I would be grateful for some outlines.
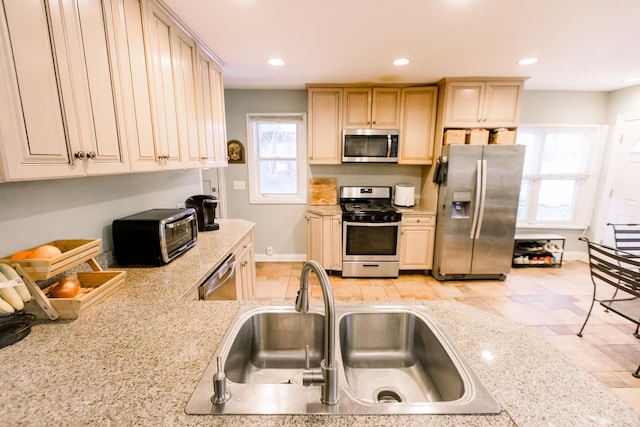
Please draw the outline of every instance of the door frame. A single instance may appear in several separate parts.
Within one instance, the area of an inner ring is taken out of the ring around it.
[[[611,149],[606,168],[604,168],[604,176],[602,182],[600,198],[598,205],[598,214],[593,217],[597,221],[592,221],[593,231],[593,241],[603,243],[604,233],[607,226],[606,221],[609,215],[609,202],[613,189],[613,174],[619,166],[614,164],[618,156],[625,123],[631,121],[640,120],[640,111],[623,113],[617,115],[616,122],[610,147]]]

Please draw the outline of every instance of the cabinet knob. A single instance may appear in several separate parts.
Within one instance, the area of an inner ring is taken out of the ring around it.
[[[97,156],[96,152],[92,151],[87,154],[87,155],[89,159],[94,160],[98,157]]]
[[[79,151],[74,154],[74,157],[80,160],[84,160],[86,157],[85,153],[83,151]]]

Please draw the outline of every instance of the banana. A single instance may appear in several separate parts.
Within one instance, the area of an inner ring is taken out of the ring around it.
[[[4,275],[7,279],[11,280],[15,280],[15,284],[14,288],[24,303],[31,301],[31,295],[27,288],[22,279],[14,269],[10,266],[6,264],[0,263],[0,273]]]
[[[7,302],[16,310],[22,310],[24,307],[24,303],[12,284],[8,283],[10,281],[3,275],[5,274],[0,273],[0,296]]]
[[[8,303],[1,298],[0,299],[0,316],[6,316],[14,313],[15,311],[13,307]]]

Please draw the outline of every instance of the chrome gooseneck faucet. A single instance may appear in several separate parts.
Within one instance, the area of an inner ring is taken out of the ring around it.
[[[300,288],[297,295],[295,306],[296,312],[307,312],[309,308],[308,285],[311,270],[315,273],[319,280],[323,295],[325,309],[324,340],[324,358],[321,362],[320,369],[311,370],[306,368],[303,374],[303,385],[308,386],[314,384],[322,384],[321,395],[321,401],[325,404],[330,405],[334,405],[338,403],[338,369],[335,357],[335,312],[334,299],[329,279],[326,272],[317,261],[312,260],[305,263],[302,270],[300,282]]]

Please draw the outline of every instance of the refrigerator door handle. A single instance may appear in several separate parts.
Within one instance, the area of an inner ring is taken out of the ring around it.
[[[476,179],[475,198],[474,211],[471,228],[470,235],[470,239],[476,239],[476,229],[478,225],[479,214],[481,201],[482,177],[482,160],[477,160]]]
[[[482,168],[481,166],[482,174],[481,193],[479,213],[478,222],[475,234],[475,239],[479,239],[482,226],[484,213],[485,209],[487,182],[486,183],[487,177],[487,160],[482,160]]]

